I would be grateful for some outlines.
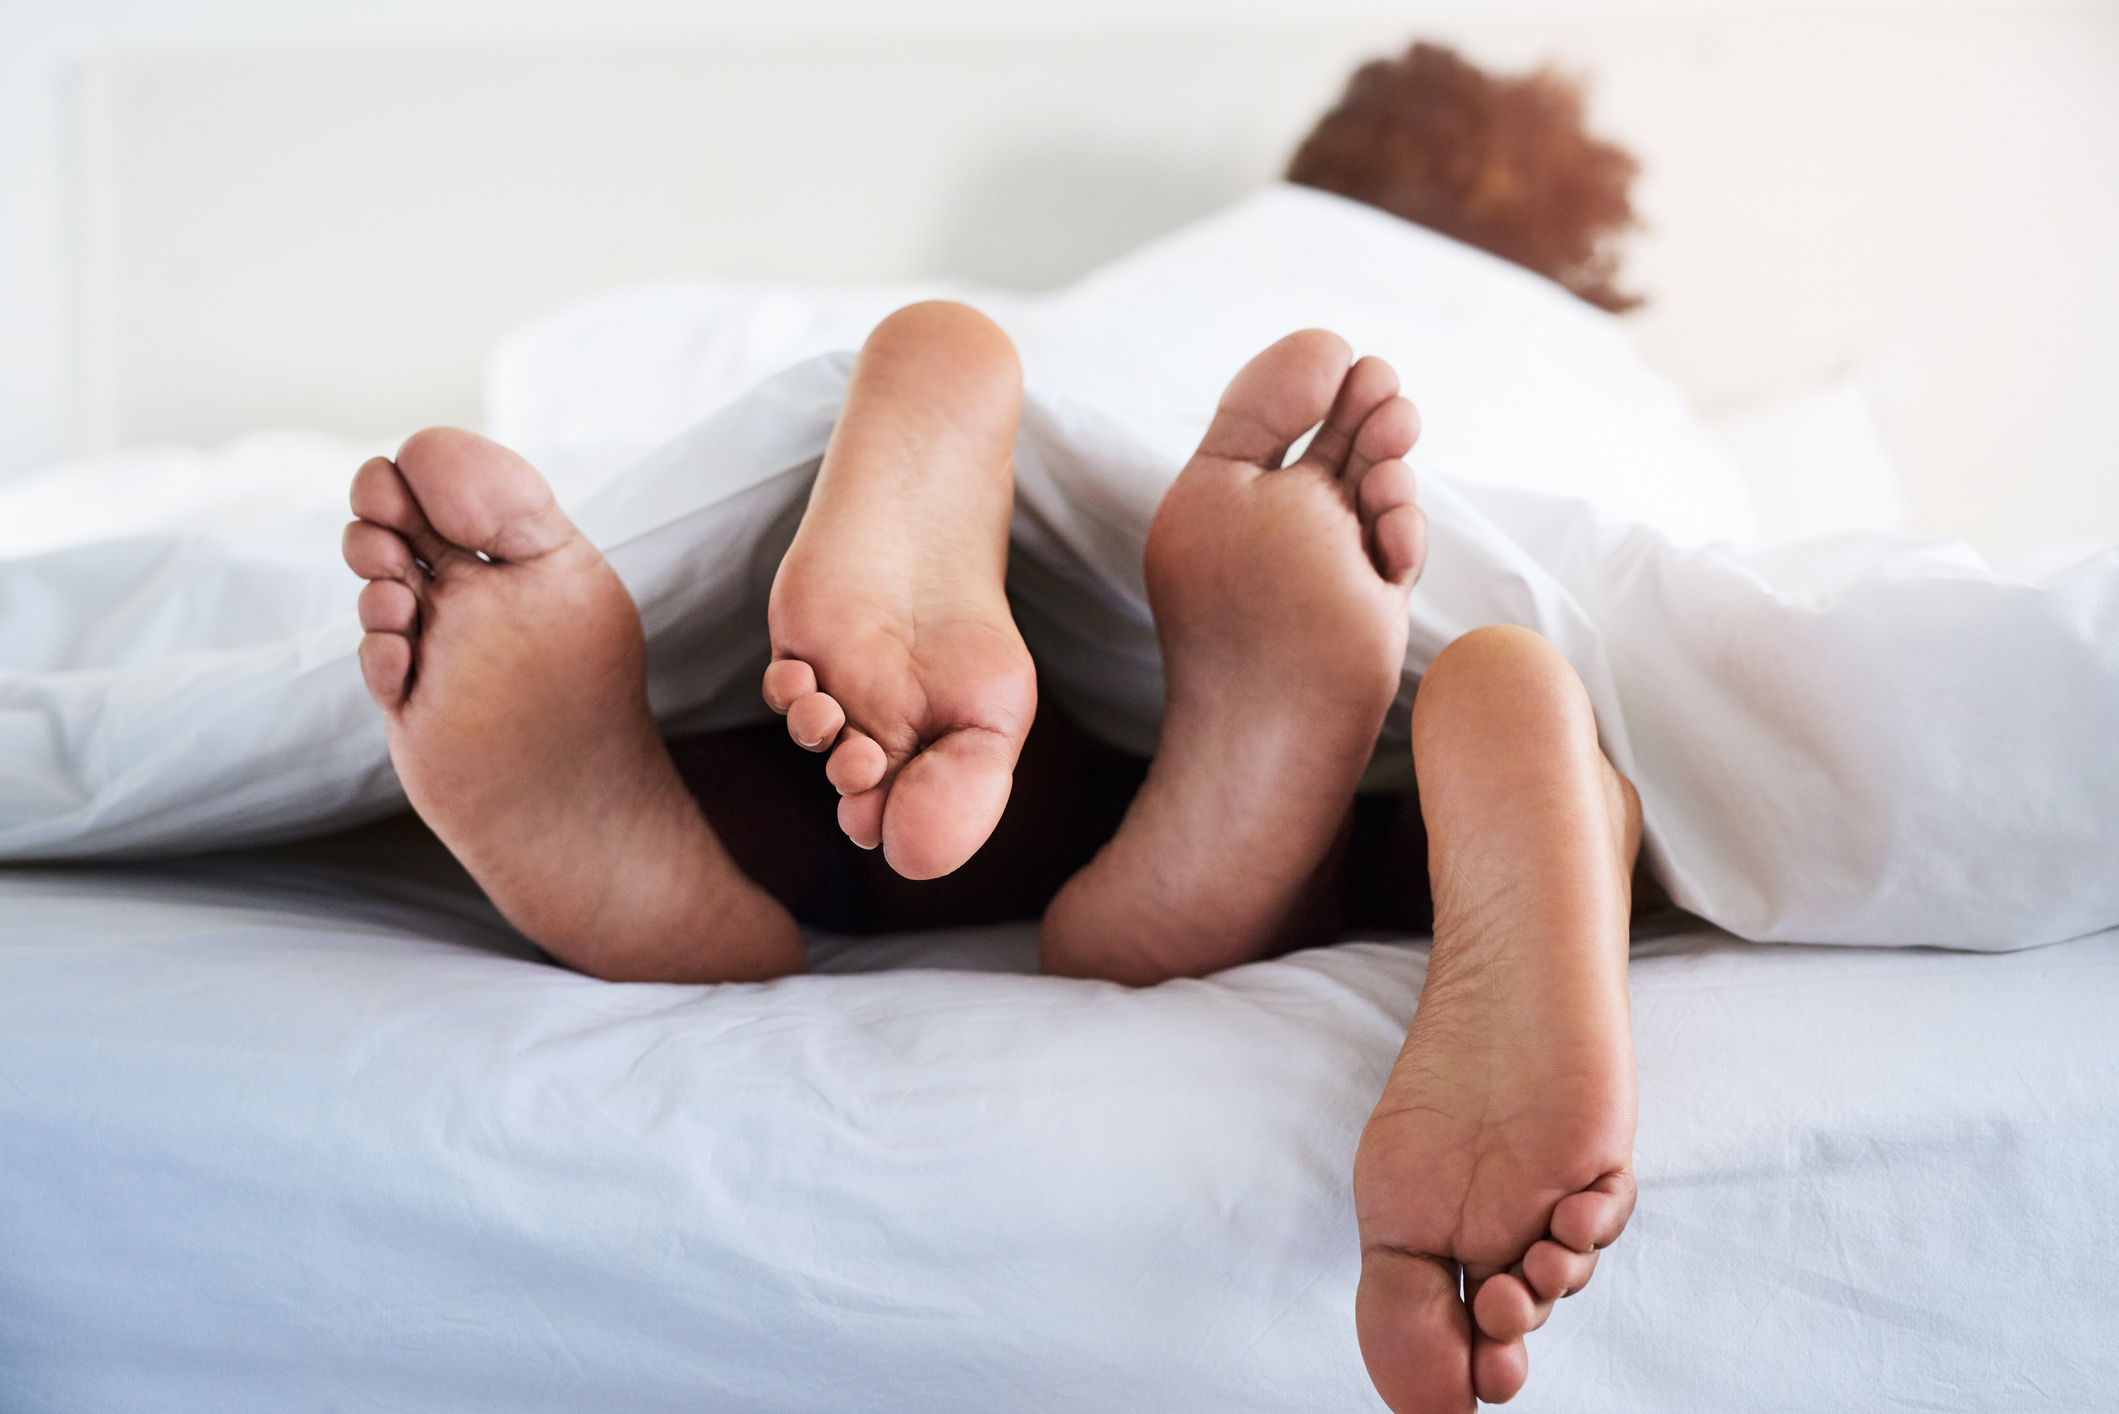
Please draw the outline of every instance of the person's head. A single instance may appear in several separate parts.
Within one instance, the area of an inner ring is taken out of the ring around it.
[[[1301,145],[1286,175],[1289,181],[1359,200],[1547,276],[1594,305],[1617,312],[1642,302],[1614,287],[1619,265],[1618,239],[1638,225],[1629,195],[1639,165],[1629,152],[1586,132],[1580,86],[1547,68],[1519,76],[1491,76],[1438,44],[1417,43],[1402,57],[1368,63],[1356,72],[1337,106],[1327,113]]]

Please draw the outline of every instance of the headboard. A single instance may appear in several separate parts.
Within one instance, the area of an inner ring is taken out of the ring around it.
[[[1990,550],[2056,537],[2119,542],[2119,421],[2105,413],[2119,360],[2119,7],[2023,3],[1972,8],[1717,9],[1658,15],[1440,15],[1431,23],[1161,29],[694,36],[574,45],[101,57],[84,83],[91,366],[100,441],[204,440],[275,424],[365,434],[477,419],[480,357],[496,333],[559,299],[674,271],[842,282],[953,274],[1026,287],[1049,286],[1272,177],[1356,62],[1425,34],[1506,68],[1552,59],[1591,78],[1596,123],[1641,154],[1649,225],[1631,269],[1653,304],[1635,319],[1646,352],[1706,406],[1857,368],[1883,396],[1923,529],[1972,535]]]

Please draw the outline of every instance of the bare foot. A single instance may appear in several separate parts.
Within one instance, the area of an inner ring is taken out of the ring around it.
[[[1542,1324],[1556,1299],[1580,1291],[1633,1210],[1636,1097],[1626,986],[1630,878],[1641,828],[1637,796],[1599,750],[1593,716],[1577,677],[1559,653],[1527,629],[1486,628],[1464,636],[1435,660],[1417,696],[1412,738],[1435,898],[1435,941],[1424,989],[1403,1049],[1361,1141],[1353,1177],[1364,1257],[1356,1320],[1367,1367],[1386,1403],[1396,1412],[1471,1410],[1473,1399],[1506,1402],[1528,1374],[1523,1335]]]
[[[611,979],[678,981],[757,979],[802,970],[804,955],[792,917],[735,869],[685,790],[660,740],[646,701],[642,633],[635,606],[613,570],[559,510],[545,481],[514,453],[472,433],[439,427],[412,436],[393,461],[371,459],[354,478],[344,552],[350,568],[370,582],[360,597],[362,673],[385,714],[392,758],[413,806],[517,928],[569,966]]]
[[[1407,598],[1424,556],[1424,522],[1403,457],[1417,436],[1417,417],[1387,365],[1371,357],[1349,367],[1349,349],[1338,337],[1315,329],[1290,336],[1260,354],[1234,378],[1198,451],[1159,507],[1146,546],[1146,583],[1165,662],[1166,706],[1158,754],[1116,837],[1053,900],[1040,933],[1044,969],[1142,984],[1221,969],[1299,940],[1400,675],[1407,639]],[[1288,446],[1322,419],[1323,425],[1300,461],[1281,469]]]
[[[1012,495],[1012,452],[1021,397],[1020,368],[1006,334],[967,306],[932,302],[902,309],[877,328],[862,351],[805,517],[775,579],[768,612],[775,660],[765,674],[764,695],[801,746],[831,753],[826,774],[841,794],[840,825],[863,848],[882,846],[888,864],[908,879],[936,878],[961,866],[990,835],[1008,800],[1015,763],[1036,710],[1035,670],[1006,602],[1004,586]]]

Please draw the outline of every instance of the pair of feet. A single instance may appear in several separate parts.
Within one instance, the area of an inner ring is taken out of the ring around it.
[[[1167,702],[1161,752],[1116,839],[1053,901],[1043,936],[1048,970],[1146,983],[1252,960],[1287,939],[1335,839],[1403,666],[1407,596],[1421,564],[1422,524],[1406,463],[1418,420],[1380,360],[1352,363],[1337,337],[1311,330],[1268,349],[1236,378],[1198,454],[1170,490],[1148,536],[1146,575],[1165,655]],[[392,755],[412,803],[517,926],[564,962],[606,978],[710,981],[776,975],[803,965],[794,922],[730,862],[670,768],[646,706],[638,617],[616,576],[560,512],[536,471],[503,448],[467,433],[435,428],[357,473],[346,559],[364,579],[362,669],[387,718]],[[1020,374],[1004,334],[961,305],[921,305],[892,316],[864,347],[802,523],[773,584],[765,696],[798,744],[825,754],[844,832],[910,879],[938,877],[966,862],[999,821],[1036,707],[1035,672],[1004,593]],[[1302,459],[1280,470],[1288,446],[1319,428]]]
[[[1338,338],[1313,330],[1276,344],[1238,375],[1198,453],[1167,495],[1148,534],[1145,573],[1166,664],[1166,712],[1158,757],[1116,837],[1050,904],[1042,926],[1041,962],[1051,972],[1146,984],[1255,959],[1291,935],[1331,849],[1397,682],[1406,646],[1406,598],[1421,566],[1423,529],[1405,456],[1418,430],[1415,413],[1380,360],[1352,363]],[[1020,374],[1004,334],[958,305],[913,306],[884,324],[865,346],[804,519],[775,580],[769,622],[775,656],[763,692],[799,745],[825,752],[844,832],[908,878],[934,878],[964,864],[999,822],[1035,708],[1035,673],[1004,596]],[[1280,470],[1291,443],[1315,426],[1319,433],[1298,463]]]
[[[1145,567],[1168,683],[1161,751],[1116,837],[1052,902],[1041,939],[1048,970],[1146,983],[1252,960],[1298,935],[1399,676],[1425,532],[1405,463],[1418,423],[1388,367],[1312,330],[1271,347],[1241,372],[1152,524]],[[573,967],[610,979],[706,982],[783,976],[804,966],[794,919],[736,868],[676,775],[646,705],[641,627],[625,588],[524,461],[473,434],[436,428],[356,474],[345,555],[363,579],[361,663],[410,801],[518,928]],[[841,792],[840,825],[910,878],[948,873],[975,852],[1000,816],[1035,707],[1035,673],[1003,595],[1019,373],[1003,335],[962,307],[930,304],[893,315],[865,347],[804,520],[774,582],[765,696]],[[1616,1034],[1612,1017],[1610,898],[1592,898],[1584,948],[1580,898],[1555,904],[1562,941],[1498,918],[1490,904],[1521,884],[1493,857],[1437,871],[1438,944],[1421,1010],[1356,1162],[1365,1258],[1359,1320],[1372,1375],[1394,1409],[1455,1408],[1510,1397],[1523,1380],[1522,1335],[1586,1275],[1631,1208],[1632,1083],[1623,998],[1624,901],[1619,900]],[[1630,793],[1596,754],[1593,725],[1558,758],[1575,791],[1625,808],[1558,846],[1595,885],[1629,840]],[[1514,996],[1496,980],[1554,948],[1584,956],[1593,1004],[1553,986]],[[1454,721],[1490,718],[1474,691]],[[1315,426],[1308,451],[1283,469],[1288,447]],[[1477,964],[1498,947],[1510,966]]]

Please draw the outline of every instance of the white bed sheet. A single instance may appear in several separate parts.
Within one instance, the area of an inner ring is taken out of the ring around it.
[[[1031,976],[1028,928],[815,945],[816,976],[714,988],[601,984],[541,963],[473,894],[342,842],[285,854],[130,870],[0,869],[0,1404],[11,1410],[967,1410],[1347,1410],[1376,1408],[1353,1341],[1354,1232],[1347,1180],[1356,1136],[1413,1007],[1425,960],[1418,944],[1353,943],[1146,990]],[[1590,1287],[1534,1338],[1525,1410],[2109,1409],[2118,1311],[2119,933],[2006,955],[1749,945],[1698,930],[1637,942],[1633,989],[1642,1088],[1639,1214]]]

